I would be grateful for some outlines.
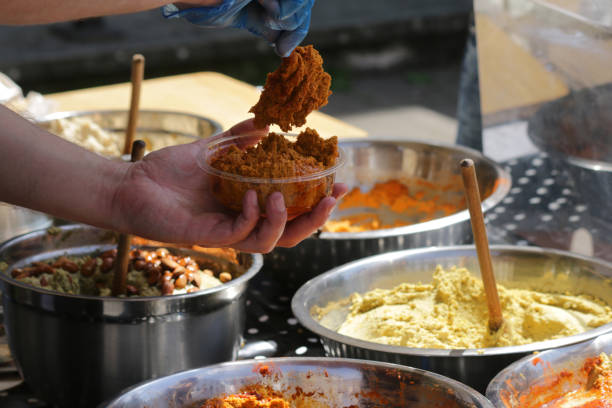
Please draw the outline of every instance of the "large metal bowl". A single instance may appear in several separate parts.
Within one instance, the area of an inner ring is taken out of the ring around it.
[[[436,266],[449,267],[456,265],[464,267],[475,273],[480,270],[474,246],[458,246],[445,248],[432,248],[400,251],[371,257],[338,267],[308,282],[299,289],[292,300],[292,310],[301,324],[321,337],[326,354],[333,356],[360,358],[398,363],[433,371],[461,381],[483,392],[489,381],[504,367],[528,353],[535,351],[565,346],[593,338],[612,329],[612,322],[581,334],[558,339],[517,346],[477,349],[427,349],[385,345],[360,340],[340,334],[335,331],[349,314],[348,305],[327,316],[323,323],[318,321],[310,310],[315,306],[324,307],[329,303],[345,299],[355,292],[363,293],[376,288],[392,288],[403,282],[430,282]],[[562,251],[529,247],[491,246],[491,254],[497,283],[516,288],[525,278],[536,279],[549,272],[566,277],[567,288],[558,288],[569,291],[590,294],[612,304],[612,264]]]
[[[475,163],[481,194],[486,197],[481,206],[485,213],[501,201],[509,192],[511,185],[511,177],[501,166],[474,150],[456,145],[442,145],[411,141],[361,140],[340,141],[340,145],[345,152],[346,162],[337,174],[336,181],[348,183],[349,188],[358,187],[365,189],[372,187],[375,183],[393,179],[418,177],[433,183],[443,185],[460,176],[459,161],[464,158],[471,158]],[[315,276],[341,264],[367,256],[408,248],[467,244],[473,242],[468,209],[448,216],[407,226],[355,233],[341,232],[324,232],[308,238],[294,248],[278,248],[265,256],[266,270],[274,272],[281,279],[300,284]],[[338,216],[337,210],[330,215],[332,219]]]
[[[543,105],[528,121],[528,135],[535,145],[542,151],[549,154],[558,167],[567,171],[575,189],[588,205],[589,212],[594,216],[612,220],[612,212],[607,210],[612,199],[612,119],[609,114],[612,107],[612,85],[607,85],[575,91],[566,96]]]
[[[445,377],[414,368],[357,360],[322,358],[278,358],[269,360],[245,361],[222,364],[179,373],[134,387],[105,407],[110,408],[146,407],[151,408],[168,408],[197,407],[199,402],[225,394],[238,393],[243,387],[255,384],[268,384],[282,392],[284,398],[291,400],[311,393],[316,395],[312,399],[323,404],[312,404],[318,407],[338,408],[351,406],[368,407],[374,406],[423,408],[427,407],[492,408],[490,402],[471,388]],[[258,368],[264,364],[269,367],[274,375],[267,379],[258,374]],[[307,403],[296,406],[311,406]]]
[[[580,380],[585,381],[586,373],[580,371],[586,359],[597,356],[601,353],[612,354],[612,334],[606,334],[578,344],[542,352],[525,357],[509,366],[502,371],[491,381],[486,390],[487,396],[497,408],[508,408],[519,407],[519,398],[528,398],[531,387],[535,385],[546,386],[546,391],[539,390],[543,393],[547,391],[547,395],[559,397],[565,394],[574,385],[578,385]],[[563,371],[573,373],[572,377],[565,376],[567,382],[558,382],[558,375]]]
[[[220,258],[212,259],[235,270],[239,277],[223,285],[189,294],[154,297],[126,298],[67,295],[31,286],[10,278],[10,271],[36,261],[50,259],[64,254],[83,255],[116,247],[116,235],[111,232],[80,225],[69,225],[50,232],[45,230],[33,232],[16,238],[0,246],[0,262],[7,262],[9,269],[0,275],[0,286],[3,294],[4,318],[10,349],[20,372],[35,393],[45,401],[63,406],[77,406],[90,407],[113,396],[126,387],[147,380],[190,368],[235,359],[238,352],[246,319],[245,300],[247,283],[262,267],[262,255],[240,254],[240,264],[236,265]],[[206,259],[212,256],[189,250],[176,250],[197,259]]]
[[[145,110],[139,111],[135,139],[141,139],[146,142],[148,150],[155,150],[173,144],[188,143],[199,138],[207,138],[222,131],[222,127],[218,122],[212,119],[188,113],[168,111]],[[66,119],[70,120],[76,118],[87,119],[100,126],[103,130],[113,133],[125,134],[129,114],[128,110],[101,110],[97,111],[73,111],[52,113],[44,117],[37,123],[44,128],[49,122],[59,119]]]

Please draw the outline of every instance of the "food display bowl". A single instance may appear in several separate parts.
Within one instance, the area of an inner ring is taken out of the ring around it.
[[[487,396],[497,408],[519,408],[523,404],[543,397],[558,398],[577,387],[586,381],[586,373],[581,371],[586,359],[596,357],[601,353],[612,354],[612,334],[605,334],[585,342],[526,356],[507,367],[492,379],[486,390]]]
[[[269,385],[286,399],[295,402],[297,407],[323,407],[327,408],[356,407],[377,407],[398,408],[402,407],[421,408],[429,407],[462,408],[494,408],[489,401],[471,388],[448,378],[422,370],[390,364],[348,359],[316,358],[277,358],[265,360],[232,362],[183,372],[148,382],[130,389],[109,404],[106,408],[126,408],[130,407],[165,408],[197,407],[207,399],[240,392],[243,388],[255,385]],[[270,371],[270,375],[261,375],[262,367]]]
[[[317,171],[307,175],[281,178],[269,178],[247,177],[219,170],[211,166],[210,162],[230,146],[245,148],[258,141],[249,134],[243,134],[210,139],[197,159],[200,167],[209,177],[211,192],[223,206],[237,212],[242,211],[242,201],[246,192],[251,189],[257,192],[259,207],[263,213],[266,207],[266,199],[273,192],[280,191],[283,195],[289,220],[312,210],[322,198],[331,195],[337,171],[341,168],[344,162],[344,155],[341,149],[334,165],[324,170]],[[284,135],[289,141],[293,141],[298,137],[290,135]]]
[[[364,293],[376,288],[389,289],[401,283],[430,282],[437,265],[447,268],[454,266],[465,267],[473,273],[479,271],[477,255],[473,246],[442,247],[399,251],[375,256],[352,262],[334,269],[309,281],[299,289],[292,299],[292,311],[303,326],[320,336],[327,356],[360,358],[390,362],[412,366],[436,372],[463,382],[483,392],[491,379],[502,369],[514,361],[531,352],[565,346],[587,340],[612,330],[612,323],[575,335],[552,340],[516,346],[475,349],[429,349],[386,345],[360,340],[335,332],[349,313],[349,303],[328,313],[321,322],[314,314],[313,307],[324,307],[330,303],[345,299],[355,292]],[[497,283],[512,288],[525,287],[520,284],[528,279],[535,284],[541,283],[544,288],[550,273],[559,278],[559,290],[592,295],[612,305],[612,264],[606,262],[561,251],[531,247],[491,246],[492,261]]]
[[[462,188],[459,163],[463,158],[471,158],[475,163],[481,196],[486,197],[481,204],[485,214],[505,198],[511,188],[511,177],[500,165],[471,149],[453,145],[440,145],[409,141],[389,141],[356,139],[340,141],[339,146],[345,151],[346,163],[338,172],[336,181],[346,183],[350,189],[357,187],[367,190],[377,183],[400,178],[419,178],[435,184],[448,184],[450,180],[457,179],[458,189]],[[323,232],[308,238],[294,248],[278,248],[264,256],[266,268],[280,279],[298,285],[334,267],[363,257],[401,249],[432,246],[469,244],[473,242],[468,209],[451,215],[407,226],[360,232]],[[341,214],[337,208],[331,215],[332,220]]]
[[[140,110],[134,139],[145,140],[147,151],[153,151],[167,146],[192,142],[198,138],[207,138],[222,131],[221,125],[212,119],[192,114],[180,112],[148,110]],[[117,141],[119,149],[123,151],[123,141],[127,126],[129,111],[125,110],[102,110],[98,111],[76,111],[52,113],[42,118],[37,124],[48,129],[50,122],[60,119],[73,120],[78,118],[92,121],[106,131],[118,135]]]
[[[10,277],[11,270],[25,266],[35,261],[44,261],[63,255],[73,256],[86,255],[116,247],[116,233],[80,225],[70,225],[65,227],[36,231],[13,239],[0,246],[0,260],[9,266],[0,276],[0,286],[3,294],[4,322],[12,355],[22,376],[37,396],[51,404],[90,407],[119,393],[122,389],[148,379],[159,377],[190,368],[231,360],[237,356],[246,319],[245,300],[247,283],[262,267],[262,256],[240,253],[238,265],[202,252],[176,248],[176,254],[188,255],[196,260],[209,260],[235,270],[238,277],[225,284],[196,292],[171,296],[122,298],[70,295],[31,286]]]
[[[528,136],[540,150],[550,155],[554,163],[562,170],[566,170],[575,189],[587,204],[589,213],[594,216],[612,220],[612,212],[607,210],[612,199],[612,119],[609,114],[612,107],[612,85],[607,85],[575,91],[564,97],[545,104],[528,120]]]

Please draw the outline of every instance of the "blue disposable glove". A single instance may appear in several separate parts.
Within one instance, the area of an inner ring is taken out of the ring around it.
[[[315,0],[224,0],[220,5],[209,7],[197,7],[185,9],[179,9],[173,4],[165,6],[162,10],[165,18],[175,18],[182,17],[195,24],[207,27],[231,27],[245,29],[254,34],[263,38],[273,45],[278,55],[285,57],[289,56],[293,50],[305,37],[309,29],[311,12]]]

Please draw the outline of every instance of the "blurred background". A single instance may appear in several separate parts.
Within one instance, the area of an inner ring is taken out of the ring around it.
[[[472,0],[395,0],[367,1],[323,0],[314,3],[310,33],[302,44],[314,44],[323,56],[326,68],[333,78],[332,88],[334,95],[322,111],[361,128],[376,137],[405,137],[407,122],[415,131],[431,140],[454,142],[456,128],[455,118],[460,64],[465,46],[472,4]],[[198,71],[218,71],[254,85],[262,85],[267,72],[274,70],[279,64],[278,58],[264,41],[241,30],[211,30],[201,28],[180,20],[164,20],[159,9],[141,13],[92,19],[66,23],[21,27],[0,26],[0,70],[20,85],[25,93],[33,89],[43,94],[128,81],[131,57],[135,53],[141,53],[147,58],[146,78]]]

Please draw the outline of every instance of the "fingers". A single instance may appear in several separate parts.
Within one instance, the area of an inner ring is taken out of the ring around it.
[[[324,197],[311,212],[300,216],[295,219],[288,224],[282,236],[276,246],[285,247],[293,247],[312,234],[325,223],[336,204],[336,198],[332,197]]]
[[[287,213],[283,197],[281,193],[275,192],[268,197],[266,205],[266,217],[259,225],[246,239],[231,246],[236,249],[247,252],[266,253],[272,251],[283,234],[287,220]]]
[[[260,3],[266,11],[266,26],[275,30],[294,30],[299,27],[310,14],[310,11],[314,3],[314,0],[259,0]]]
[[[333,187],[332,192],[332,196],[338,200],[344,196],[348,191],[348,187],[346,184],[342,183],[335,183]]]
[[[297,28],[291,31],[282,31],[274,43],[275,50],[278,55],[282,57],[288,57],[292,52],[303,40],[308,32],[310,23],[310,12]]]

